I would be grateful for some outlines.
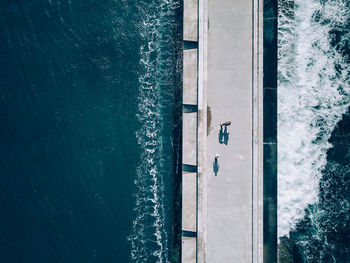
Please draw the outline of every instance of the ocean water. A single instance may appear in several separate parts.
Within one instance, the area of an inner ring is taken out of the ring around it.
[[[349,184],[347,159],[349,155],[348,139],[350,128],[349,124],[350,82],[350,1],[340,0],[329,1],[325,0],[279,1],[278,42],[278,220],[279,254],[280,262],[350,262],[349,221]]]
[[[55,0],[11,1],[0,2],[0,168],[0,262],[8,263],[27,262],[174,262],[179,255],[179,179],[181,115],[182,29],[182,2],[177,0],[133,1],[120,0],[86,1]]]

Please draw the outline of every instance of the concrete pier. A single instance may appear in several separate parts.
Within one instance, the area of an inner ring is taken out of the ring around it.
[[[198,30],[198,0],[186,0],[184,3],[184,31],[183,35],[184,41],[192,44],[189,49],[184,49],[183,58],[183,121],[183,145],[182,160],[183,162],[182,191],[182,262],[193,263],[197,263],[197,197],[197,155],[198,149],[197,145],[198,107],[197,101],[198,93]]]
[[[235,262],[263,262],[263,175],[262,99],[263,95],[262,70],[262,18],[263,10],[262,1],[230,0],[184,0],[184,41],[198,42],[193,48],[184,50],[183,133],[183,150],[182,227],[183,231],[182,244],[182,262],[218,263]],[[231,120],[232,124],[220,133],[219,123]],[[214,153],[220,154],[218,165],[214,163]]]

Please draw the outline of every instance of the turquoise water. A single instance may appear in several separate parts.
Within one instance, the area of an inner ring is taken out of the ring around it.
[[[2,68],[0,75],[0,163],[1,167],[0,186],[0,262],[169,262],[177,258],[179,251],[178,233],[179,223],[178,169],[180,140],[181,66],[182,31],[181,3],[177,1],[67,1],[41,0],[2,1],[0,5],[0,53]]]

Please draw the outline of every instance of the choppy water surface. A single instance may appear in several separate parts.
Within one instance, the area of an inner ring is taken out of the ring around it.
[[[348,232],[344,232],[340,224],[332,224],[349,211],[347,189],[338,187],[341,180],[346,184],[347,165],[334,167],[334,162],[341,162],[349,152],[344,152],[345,156],[332,154],[338,158],[331,159],[330,152],[340,151],[339,147],[349,133],[350,126],[341,124],[349,107],[350,77],[349,56],[350,26],[350,2],[344,0],[326,1],[316,0],[279,1],[278,58],[278,210],[278,235],[283,242],[280,246],[280,261],[289,263],[287,254],[294,255],[295,262],[349,262],[344,260],[349,253],[346,249],[342,255],[337,249],[344,244],[349,246]],[[337,237],[328,234],[333,231]],[[339,176],[333,174],[336,169]]]
[[[178,238],[179,216],[177,169],[179,161],[181,90],[182,15],[181,1],[175,0],[138,1],[114,0],[99,1],[39,0],[30,1],[21,0],[0,2],[0,55],[1,59],[0,92],[0,262],[170,262],[178,260],[180,242]]]
[[[181,50],[178,18],[176,14],[180,6],[180,1],[165,1],[161,0],[145,6],[138,6],[140,15],[143,19],[139,29],[141,38],[140,57],[138,108],[137,117],[141,125],[136,134],[141,151],[141,157],[136,171],[137,175],[135,181],[136,191],[134,195],[136,202],[134,210],[135,214],[132,233],[129,237],[132,245],[132,261],[139,262],[173,262],[171,250],[173,239],[173,234],[169,235],[173,229],[173,212],[172,199],[169,199],[169,194],[174,190],[169,177],[174,177],[172,167],[168,165],[173,162],[173,130],[169,128],[177,121],[169,112],[169,105],[175,110],[174,87],[181,89],[179,72],[181,72],[180,63],[176,63],[179,58],[179,54]]]

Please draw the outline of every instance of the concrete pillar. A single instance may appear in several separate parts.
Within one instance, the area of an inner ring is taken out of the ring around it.
[[[198,0],[184,0],[184,6],[183,33],[183,37],[185,41],[197,41],[197,37],[198,19],[198,11],[197,13]]]
[[[197,49],[193,49],[189,50],[184,50],[183,57],[183,104],[190,104],[194,105],[197,104]]]

